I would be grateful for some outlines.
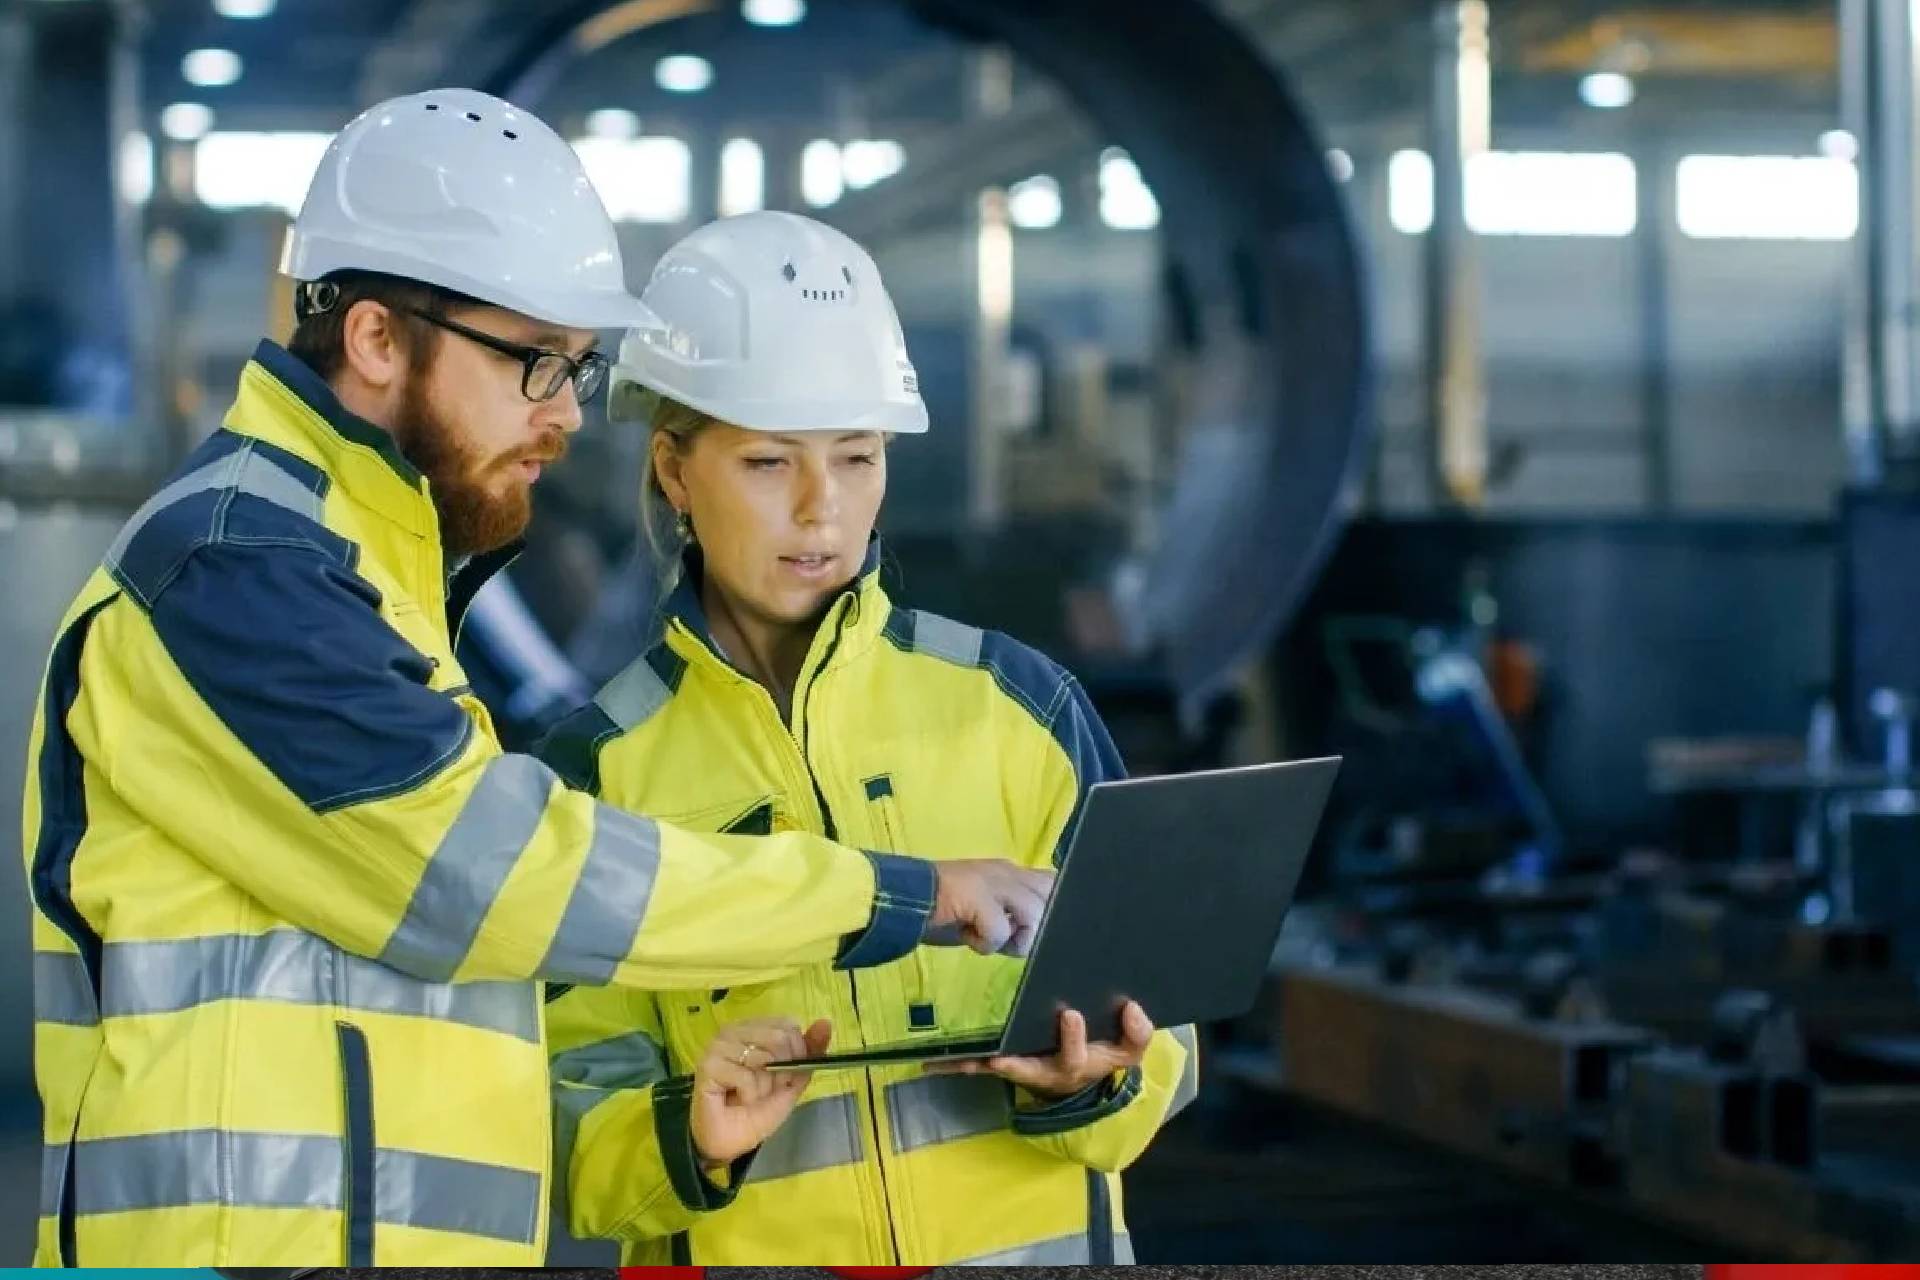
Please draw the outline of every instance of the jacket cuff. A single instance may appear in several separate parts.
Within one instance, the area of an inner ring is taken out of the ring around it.
[[[710,1212],[725,1208],[733,1202],[758,1149],[733,1161],[728,1169],[728,1187],[717,1186],[702,1170],[692,1136],[690,1114],[693,1077],[680,1075],[652,1086],[653,1114],[662,1160],[674,1191],[683,1206],[695,1212]]]
[[[933,909],[938,875],[932,863],[919,859],[866,851],[875,873],[874,908],[866,929],[846,937],[834,961],[834,968],[844,970],[870,967],[890,962],[911,953],[920,943]]]
[[[1034,1107],[1016,1106],[1012,1118],[1012,1127],[1017,1134],[1027,1137],[1048,1137],[1090,1125],[1117,1113],[1133,1101],[1142,1089],[1142,1073],[1139,1067],[1131,1067],[1124,1073],[1095,1083],[1075,1094]]]

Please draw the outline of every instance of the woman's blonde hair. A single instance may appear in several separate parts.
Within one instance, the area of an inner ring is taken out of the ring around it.
[[[673,449],[683,454],[701,432],[714,425],[716,420],[705,413],[664,395],[645,391],[650,406],[644,410],[649,424],[643,465],[644,475],[639,498],[641,528],[653,557],[663,596],[677,585],[682,565],[682,558],[691,536],[673,509],[658,476],[655,458],[655,441],[663,433],[671,439]]]

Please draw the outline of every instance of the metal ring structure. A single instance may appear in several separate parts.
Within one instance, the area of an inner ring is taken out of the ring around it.
[[[1189,707],[1229,685],[1246,663],[1262,655],[1304,599],[1338,537],[1367,452],[1371,418],[1368,319],[1359,250],[1323,144],[1272,61],[1203,0],[903,0],[930,25],[966,40],[1002,46],[1055,80],[1110,140],[1131,154],[1161,205],[1165,289],[1175,342],[1200,385],[1162,526],[1170,532],[1146,562],[1141,591],[1124,606],[1168,682]],[[483,88],[537,110],[543,93],[633,2],[594,1],[562,13],[510,57]]]

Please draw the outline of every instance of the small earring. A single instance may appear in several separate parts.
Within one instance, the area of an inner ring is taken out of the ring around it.
[[[682,542],[692,542],[694,538],[690,515],[685,511],[676,510],[675,528],[676,534]]]

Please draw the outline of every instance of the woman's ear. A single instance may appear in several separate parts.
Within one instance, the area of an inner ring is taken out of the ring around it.
[[[666,497],[676,513],[684,514],[689,511],[690,501],[683,473],[684,457],[675,437],[666,430],[654,432],[650,444],[654,472]]]

